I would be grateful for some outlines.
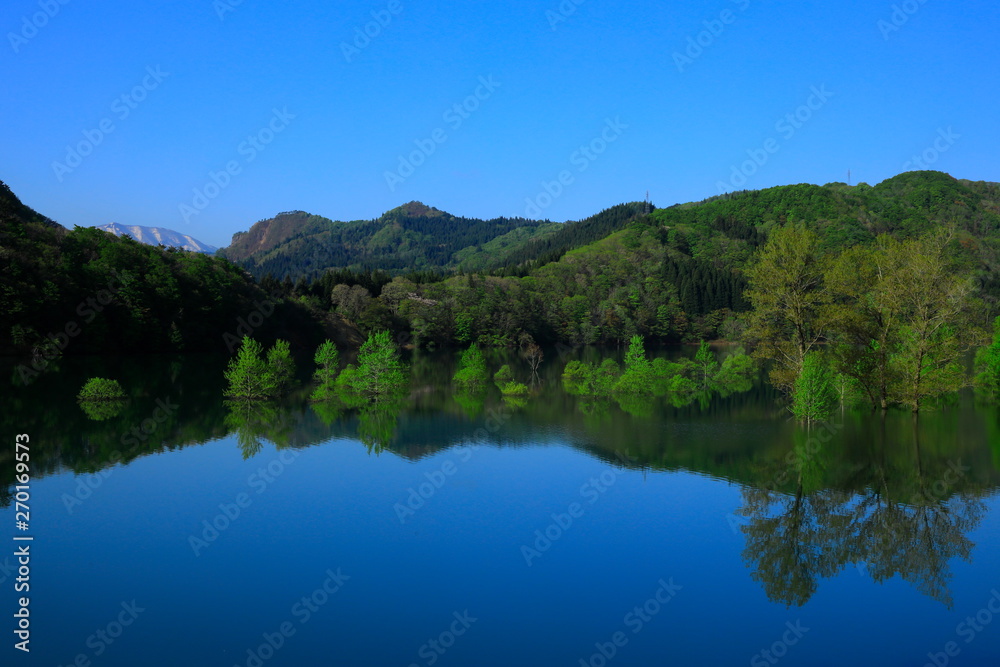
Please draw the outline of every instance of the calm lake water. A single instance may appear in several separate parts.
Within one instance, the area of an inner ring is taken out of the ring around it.
[[[32,633],[30,659],[6,645],[2,664],[151,666],[530,665],[1000,665],[1000,411],[966,394],[915,419],[905,412],[847,411],[808,431],[791,421],[779,397],[762,383],[748,392],[675,406],[663,400],[606,404],[569,397],[558,383],[563,362],[550,352],[526,401],[506,404],[494,387],[484,395],[456,395],[449,382],[455,359],[445,354],[415,356],[410,394],[402,403],[364,411],[312,408],[302,391],[281,405],[255,411],[232,411],[221,402],[223,360],[197,357],[68,360],[27,387],[3,387],[2,533],[15,534],[13,433],[31,435]],[[132,397],[117,414],[88,416],[72,398],[89,375],[117,377]],[[14,610],[12,547],[3,547],[0,564],[4,609]],[[528,381],[528,368],[514,356],[515,372]],[[13,644],[10,612],[2,634]]]

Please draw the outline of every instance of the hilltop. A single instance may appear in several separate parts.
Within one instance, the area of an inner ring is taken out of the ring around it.
[[[414,200],[371,220],[336,221],[301,211],[286,212],[256,223],[248,231],[234,234],[231,245],[218,251],[218,255],[240,264],[258,278],[270,274],[278,279],[317,278],[328,269],[379,270],[395,275],[417,271],[456,272],[486,271],[523,264],[548,253],[555,256],[581,244],[595,241],[620,228],[640,213],[642,206],[637,204],[614,207],[580,222],[556,223],[550,221],[500,217],[487,220],[459,217]]]

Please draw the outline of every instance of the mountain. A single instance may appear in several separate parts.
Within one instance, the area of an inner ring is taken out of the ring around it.
[[[871,245],[882,235],[911,240],[948,224],[956,229],[954,257],[977,283],[987,312],[1000,313],[1000,184],[957,179],[936,171],[902,173],[877,185],[833,183],[822,185],[800,184],[733,193],[700,202],[674,206],[639,215],[598,240],[567,249],[555,248],[555,261],[530,260],[504,275],[454,275],[433,283],[400,276],[370,292],[373,298],[357,321],[370,328],[391,327],[410,332],[417,341],[441,344],[477,342],[486,345],[516,345],[526,333],[539,342],[574,345],[622,343],[636,333],[661,344],[738,336],[742,325],[736,314],[747,309],[745,269],[773,230],[791,222],[814,230],[827,250],[834,252],[858,245]],[[351,319],[359,301],[355,295],[331,294],[325,281],[318,281],[312,294]],[[567,223],[564,234],[585,226]]]
[[[230,352],[243,334],[251,334],[266,345],[278,338],[289,340],[294,347],[312,351],[326,337],[345,347],[358,347],[363,340],[356,328],[335,314],[317,311],[279,292],[265,292],[246,272],[230,262],[210,255],[140,243],[129,236],[112,235],[91,227],[77,227],[70,231],[21,203],[5,184],[0,183],[0,355],[17,355],[16,381],[29,383],[41,373],[58,368],[58,358],[64,354],[99,353],[120,354],[162,352]]]
[[[135,225],[122,225],[118,223],[103,224],[95,228],[112,233],[118,236],[128,235],[138,242],[153,246],[162,245],[169,247],[178,247],[189,251],[213,254],[219,249],[214,246],[203,243],[188,235],[168,229],[156,227],[147,227]]]
[[[217,254],[241,265],[258,278],[270,273],[279,280],[285,277],[315,279],[329,269],[380,270],[396,275],[418,271],[430,271],[443,273],[521,269],[540,260],[551,261],[570,249],[597,240],[622,227],[642,213],[642,204],[622,204],[579,222],[558,223],[520,218],[495,218],[488,220],[458,217],[419,202],[410,202],[385,213],[377,219],[342,222],[299,211],[281,213],[273,218],[257,222],[248,231],[235,234],[230,245]]]

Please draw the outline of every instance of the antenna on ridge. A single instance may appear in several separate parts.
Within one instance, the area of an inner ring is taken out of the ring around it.
[[[851,183],[851,170],[849,169],[848,168],[847,183],[850,187]]]
[[[646,193],[645,206],[645,215],[648,215],[650,212],[650,201],[649,192],[647,189]]]

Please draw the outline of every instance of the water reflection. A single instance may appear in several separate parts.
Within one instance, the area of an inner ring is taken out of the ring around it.
[[[738,513],[750,521],[741,528],[747,542],[742,555],[754,579],[761,584],[770,600],[790,606],[803,606],[817,590],[818,580],[836,575],[850,564],[880,584],[898,575],[922,593],[951,607],[953,601],[948,588],[952,558],[970,560],[975,545],[966,535],[978,525],[987,511],[983,498],[989,489],[978,489],[968,475],[970,468],[957,459],[928,456],[922,450],[919,423],[913,422],[911,467],[905,471],[898,463],[886,464],[892,453],[885,449],[868,460],[868,465],[855,470],[854,483],[863,485],[862,491],[827,487],[827,472],[833,467],[829,450],[832,445],[798,435],[793,453],[792,491],[776,490],[773,484],[745,487],[742,492],[743,504]]]
[[[807,603],[823,580],[854,566],[877,583],[899,576],[922,593],[949,606],[953,560],[974,558],[975,545],[969,536],[985,515],[985,499],[1000,487],[1000,414],[995,406],[975,402],[970,395],[913,420],[907,413],[876,414],[845,410],[823,438],[792,423],[771,389],[763,384],[729,394],[693,393],[684,396],[608,399],[571,396],[564,391],[560,378],[563,362],[540,364],[528,395],[505,399],[493,383],[475,392],[456,392],[450,383],[455,359],[443,355],[415,357],[409,393],[374,401],[346,396],[320,403],[309,403],[309,386],[282,402],[248,403],[222,401],[224,360],[176,359],[144,365],[125,362],[106,373],[138,391],[126,404],[95,418],[80,409],[70,388],[107,369],[68,359],[60,375],[46,376],[6,397],[1,421],[7,433],[33,433],[32,464],[35,479],[63,470],[86,474],[157,452],[230,436],[245,459],[259,454],[268,442],[279,448],[319,446],[335,438],[357,440],[372,454],[390,453],[413,461],[468,442],[475,434],[488,432],[493,445],[571,446],[583,454],[620,465],[614,453],[628,451],[637,470],[693,472],[742,487],[743,557],[751,576],[774,602],[795,607]],[[15,472],[13,458],[0,458],[0,505],[9,505]],[[524,378],[529,370],[514,356],[490,362],[519,364]],[[158,403],[178,406],[156,420]]]

